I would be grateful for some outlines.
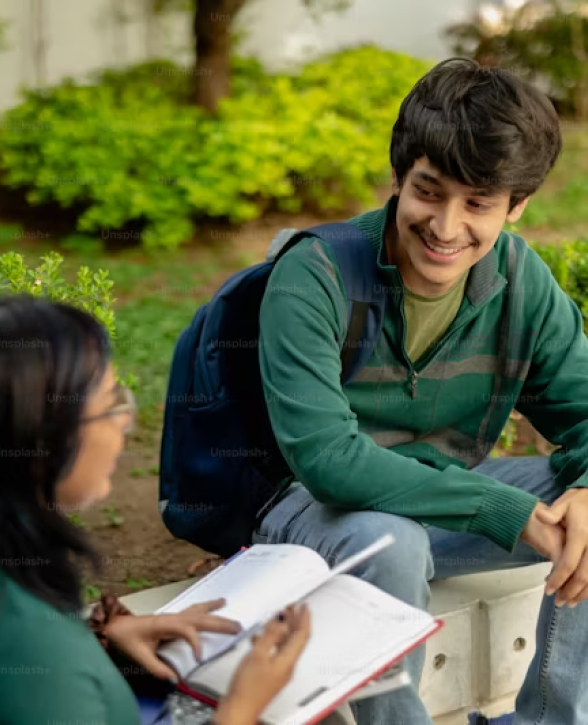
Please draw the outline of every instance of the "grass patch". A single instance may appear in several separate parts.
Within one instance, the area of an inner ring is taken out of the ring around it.
[[[136,392],[139,409],[139,424],[136,436],[142,440],[150,441],[161,429],[165,397],[173,349],[180,333],[187,326],[199,307],[207,301],[224,278],[240,268],[240,258],[229,253],[224,246],[217,249],[187,249],[174,253],[166,252],[156,256],[136,251],[107,256],[103,253],[89,256],[78,253],[60,252],[65,255],[64,272],[68,277],[83,264],[87,264],[94,270],[107,268],[114,283],[117,337],[114,342],[115,358],[123,375],[131,373],[140,379]],[[153,475],[159,469],[153,468],[143,471],[135,471],[130,475],[141,476]],[[45,251],[39,247],[25,257],[31,260],[42,255]]]

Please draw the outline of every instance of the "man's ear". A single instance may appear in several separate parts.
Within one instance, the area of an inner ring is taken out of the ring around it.
[[[397,175],[394,168],[392,168],[392,195],[396,196],[400,194],[401,185],[399,184]]]
[[[506,217],[506,221],[509,223],[514,223],[518,221],[521,217],[531,197],[532,196],[528,196],[520,202],[510,211]]]

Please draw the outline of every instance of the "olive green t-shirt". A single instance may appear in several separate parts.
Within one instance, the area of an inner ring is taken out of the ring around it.
[[[140,717],[137,702],[130,688],[113,664],[85,622],[75,613],[69,615],[59,611],[22,588],[0,570],[0,725],[50,725],[60,723],[92,725],[140,725]]]
[[[443,295],[435,297],[426,297],[415,294],[405,287],[404,294],[404,309],[406,320],[406,333],[405,348],[410,359],[414,364],[441,339],[455,318],[462,302],[468,275],[466,272],[455,285]]]

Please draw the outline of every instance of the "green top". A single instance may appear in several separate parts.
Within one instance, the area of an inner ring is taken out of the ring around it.
[[[546,264],[519,236],[502,231],[494,248],[470,270],[459,311],[442,338],[414,364],[405,348],[404,289],[398,268],[382,263],[386,222],[395,209],[389,202],[384,208],[350,219],[368,235],[389,295],[382,335],[367,366],[342,389],[340,347],[345,339],[348,307],[337,266],[326,244],[317,239],[303,239],[276,264],[266,290],[260,313],[260,362],[263,386],[274,433],[291,471],[319,501],[354,510],[369,509],[398,514],[450,530],[483,534],[507,550],[512,550],[537,501],[533,495],[470,470],[490,453],[515,405],[548,440],[561,447],[551,458],[558,485],[588,486],[588,346],[579,309],[559,287]]]
[[[78,615],[62,613],[25,590],[0,570],[0,724],[5,725],[56,725],[60,723],[94,725],[139,725],[140,717],[137,702],[131,690],[84,621]]]
[[[404,293],[404,311],[406,323],[406,339],[405,344],[408,357],[412,362],[416,362],[441,339],[453,321],[461,305],[463,298],[468,275],[464,274],[461,279],[444,294],[433,298],[418,295],[405,288]]]

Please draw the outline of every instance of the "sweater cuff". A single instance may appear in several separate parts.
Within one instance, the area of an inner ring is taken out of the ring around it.
[[[534,495],[511,486],[492,481],[486,486],[482,503],[478,512],[473,519],[469,528],[469,533],[484,535],[506,550],[512,552],[537,503],[540,499]]]

